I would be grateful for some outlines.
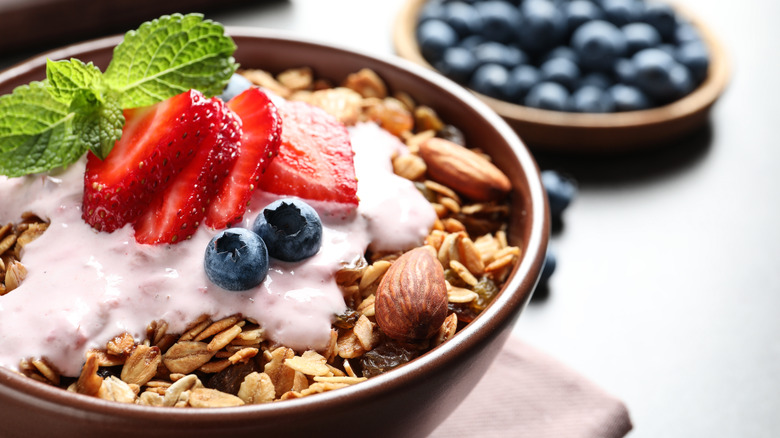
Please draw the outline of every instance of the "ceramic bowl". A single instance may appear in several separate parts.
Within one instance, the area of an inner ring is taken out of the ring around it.
[[[725,88],[729,79],[729,67],[723,47],[710,29],[698,18],[677,6],[676,12],[687,19],[698,29],[710,51],[711,61],[707,78],[698,88],[684,98],[663,106],[646,110],[605,114],[572,113],[544,110],[513,104],[474,92],[478,97],[506,120],[532,149],[559,152],[611,153],[661,145],[690,133],[701,127],[708,121],[710,110]],[[399,56],[431,69],[434,69],[422,56],[415,37],[418,14],[428,0],[407,0],[403,5],[396,20],[393,37],[395,49]]]
[[[354,386],[310,397],[263,405],[207,409],[155,408],[115,403],[68,392],[42,384],[0,368],[0,429],[4,438],[105,436],[114,438],[133,437],[296,436],[318,437],[366,434],[373,437],[424,437],[445,419],[477,383],[508,337],[514,322],[527,302],[539,278],[548,239],[548,213],[538,168],[529,152],[510,127],[483,103],[466,91],[431,71],[403,60],[373,56],[257,29],[227,28],[239,48],[234,57],[246,68],[262,68],[276,73],[291,67],[312,66],[317,76],[337,81],[365,66],[378,72],[392,90],[403,90],[436,110],[442,119],[461,128],[469,144],[478,145],[494,157],[513,185],[509,240],[521,247],[523,256],[502,291],[484,312],[451,340],[406,365]],[[74,45],[33,58],[0,73],[0,94],[8,93],[16,86],[45,77],[45,58],[60,59],[73,57],[105,67],[120,37],[111,37]]]

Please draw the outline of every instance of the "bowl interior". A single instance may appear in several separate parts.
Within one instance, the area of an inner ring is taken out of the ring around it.
[[[679,100],[663,106],[647,110],[605,114],[568,113],[538,109],[514,104],[474,92],[478,97],[505,119],[531,148],[559,152],[615,152],[662,145],[667,141],[685,135],[706,123],[710,109],[726,87],[729,77],[729,69],[726,55],[722,46],[711,30],[693,14],[676,6],[676,10],[699,30],[710,51],[711,60],[707,78],[694,92]],[[435,69],[422,55],[416,40],[416,29],[417,17],[427,0],[407,0],[396,19],[393,37],[396,52],[402,57],[430,69]]]
[[[98,430],[104,427],[116,436],[133,436],[137,431],[137,421],[143,421],[160,436],[187,430],[189,436],[207,436],[217,431],[242,433],[251,431],[288,432],[292,423],[302,431],[338,424],[348,418],[357,427],[369,427],[384,422],[388,436],[402,432],[409,437],[409,426],[416,425],[420,433],[432,430],[471,389],[502,345],[514,321],[528,300],[540,274],[548,238],[548,222],[545,199],[537,167],[529,152],[508,125],[482,102],[466,91],[428,70],[403,60],[378,57],[300,39],[282,33],[243,28],[227,28],[239,48],[234,56],[245,68],[261,68],[273,72],[301,66],[312,67],[316,75],[336,82],[361,68],[370,68],[378,72],[392,90],[402,90],[437,111],[441,118],[463,130],[470,145],[480,147],[493,156],[497,165],[509,176],[513,186],[509,240],[521,247],[523,256],[501,293],[483,313],[451,340],[405,366],[352,387],[311,397],[267,405],[201,410],[128,406],[65,392],[0,369],[0,404],[11,406],[1,417],[24,424],[31,436],[57,428],[66,437],[69,430],[83,426]],[[45,77],[45,60],[75,57],[105,68],[120,37],[110,37],[74,45],[36,57],[0,73],[0,94],[11,92],[14,87]],[[400,416],[408,418],[404,425],[392,420]],[[39,421],[49,417],[48,425]]]

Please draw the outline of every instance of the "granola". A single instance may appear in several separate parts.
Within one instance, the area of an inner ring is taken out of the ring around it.
[[[496,295],[521,256],[521,249],[508,243],[506,233],[509,207],[507,199],[473,202],[442,182],[429,177],[428,164],[420,155],[420,145],[432,138],[442,138],[463,145],[463,135],[455,128],[444,123],[430,107],[415,104],[407,93],[392,93],[379,76],[368,68],[352,74],[336,87],[316,77],[310,68],[294,68],[275,75],[258,69],[240,72],[256,84],[286,99],[305,101],[320,107],[348,125],[371,121],[402,140],[407,148],[391,160],[394,173],[412,181],[438,215],[424,243],[432,247],[445,272],[448,303],[447,318],[432,338],[417,342],[397,341],[384,334],[375,319],[375,292],[384,275],[401,253],[370,249],[364,256],[345,265],[334,276],[348,309],[335,317],[327,346],[320,350],[297,351],[270,339],[261,323],[240,314],[215,319],[204,313],[179,333],[170,333],[168,321],[150,321],[144,339],[134,339],[130,333],[119,333],[102,348],[89,351],[78,377],[64,376],[44,358],[28,358],[20,361],[19,372],[31,378],[83,394],[119,402],[156,406],[193,407],[218,407],[265,403],[303,397],[356,384],[408,362],[456,335],[457,331],[474,319]],[[0,226],[0,295],[12,292],[24,279],[23,248],[46,231],[47,222],[28,214],[19,223]]]

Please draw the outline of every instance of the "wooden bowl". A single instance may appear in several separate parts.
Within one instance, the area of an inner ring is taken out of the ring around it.
[[[679,14],[689,20],[698,29],[710,52],[710,64],[707,78],[698,88],[684,98],[663,106],[646,110],[603,114],[562,112],[538,109],[510,103],[473,92],[509,123],[531,149],[558,152],[610,153],[662,145],[700,128],[708,121],[710,109],[724,90],[729,79],[729,68],[723,48],[714,35],[702,22],[688,12],[675,7]],[[434,69],[423,57],[416,40],[417,16],[427,0],[407,0],[402,7],[394,26],[393,42],[398,55],[428,68]]]
[[[462,88],[425,68],[393,57],[383,58],[302,39],[281,33],[251,28],[226,28],[238,46],[235,57],[244,68],[262,68],[275,73],[291,67],[310,66],[318,77],[339,81],[350,73],[366,67],[376,71],[392,90],[405,90],[419,102],[435,109],[442,119],[461,128],[470,143],[479,145],[496,159],[496,163],[508,176],[512,184],[509,241],[521,248],[522,258],[493,302],[475,319],[450,340],[409,363],[360,384],[315,396],[275,403],[236,407],[204,409],[162,408],[112,402],[65,391],[0,368],[0,435],[4,438],[27,438],[46,437],[75,438],[87,436],[165,438],[205,438],[217,436],[334,437],[360,433],[373,437],[425,437],[453,411],[480,379],[500,350],[539,279],[549,237],[549,218],[538,168],[530,153],[511,128],[482,102]],[[46,59],[66,59],[73,57],[105,68],[120,37],[110,37],[73,45],[35,57],[0,73],[0,94],[9,93],[14,87],[45,77]]]

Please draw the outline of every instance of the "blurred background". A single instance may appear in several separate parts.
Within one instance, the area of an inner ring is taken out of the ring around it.
[[[731,80],[722,98],[716,103],[707,126],[686,137],[637,152],[603,155],[533,151],[541,168],[557,170],[575,177],[580,192],[554,229],[551,244],[557,255],[557,269],[547,286],[538,290],[516,326],[516,335],[553,356],[627,403],[635,428],[629,437],[780,437],[780,283],[780,143],[778,139],[780,92],[778,51],[780,39],[780,2],[773,0],[746,0],[739,2],[714,2],[706,0],[675,0],[711,28],[723,44],[731,67]],[[6,68],[36,53],[76,41],[124,31],[164,13],[200,11],[223,24],[277,29],[315,40],[385,56],[393,56],[392,32],[394,21],[405,0],[174,1],[26,0],[0,0],[0,68]]]

